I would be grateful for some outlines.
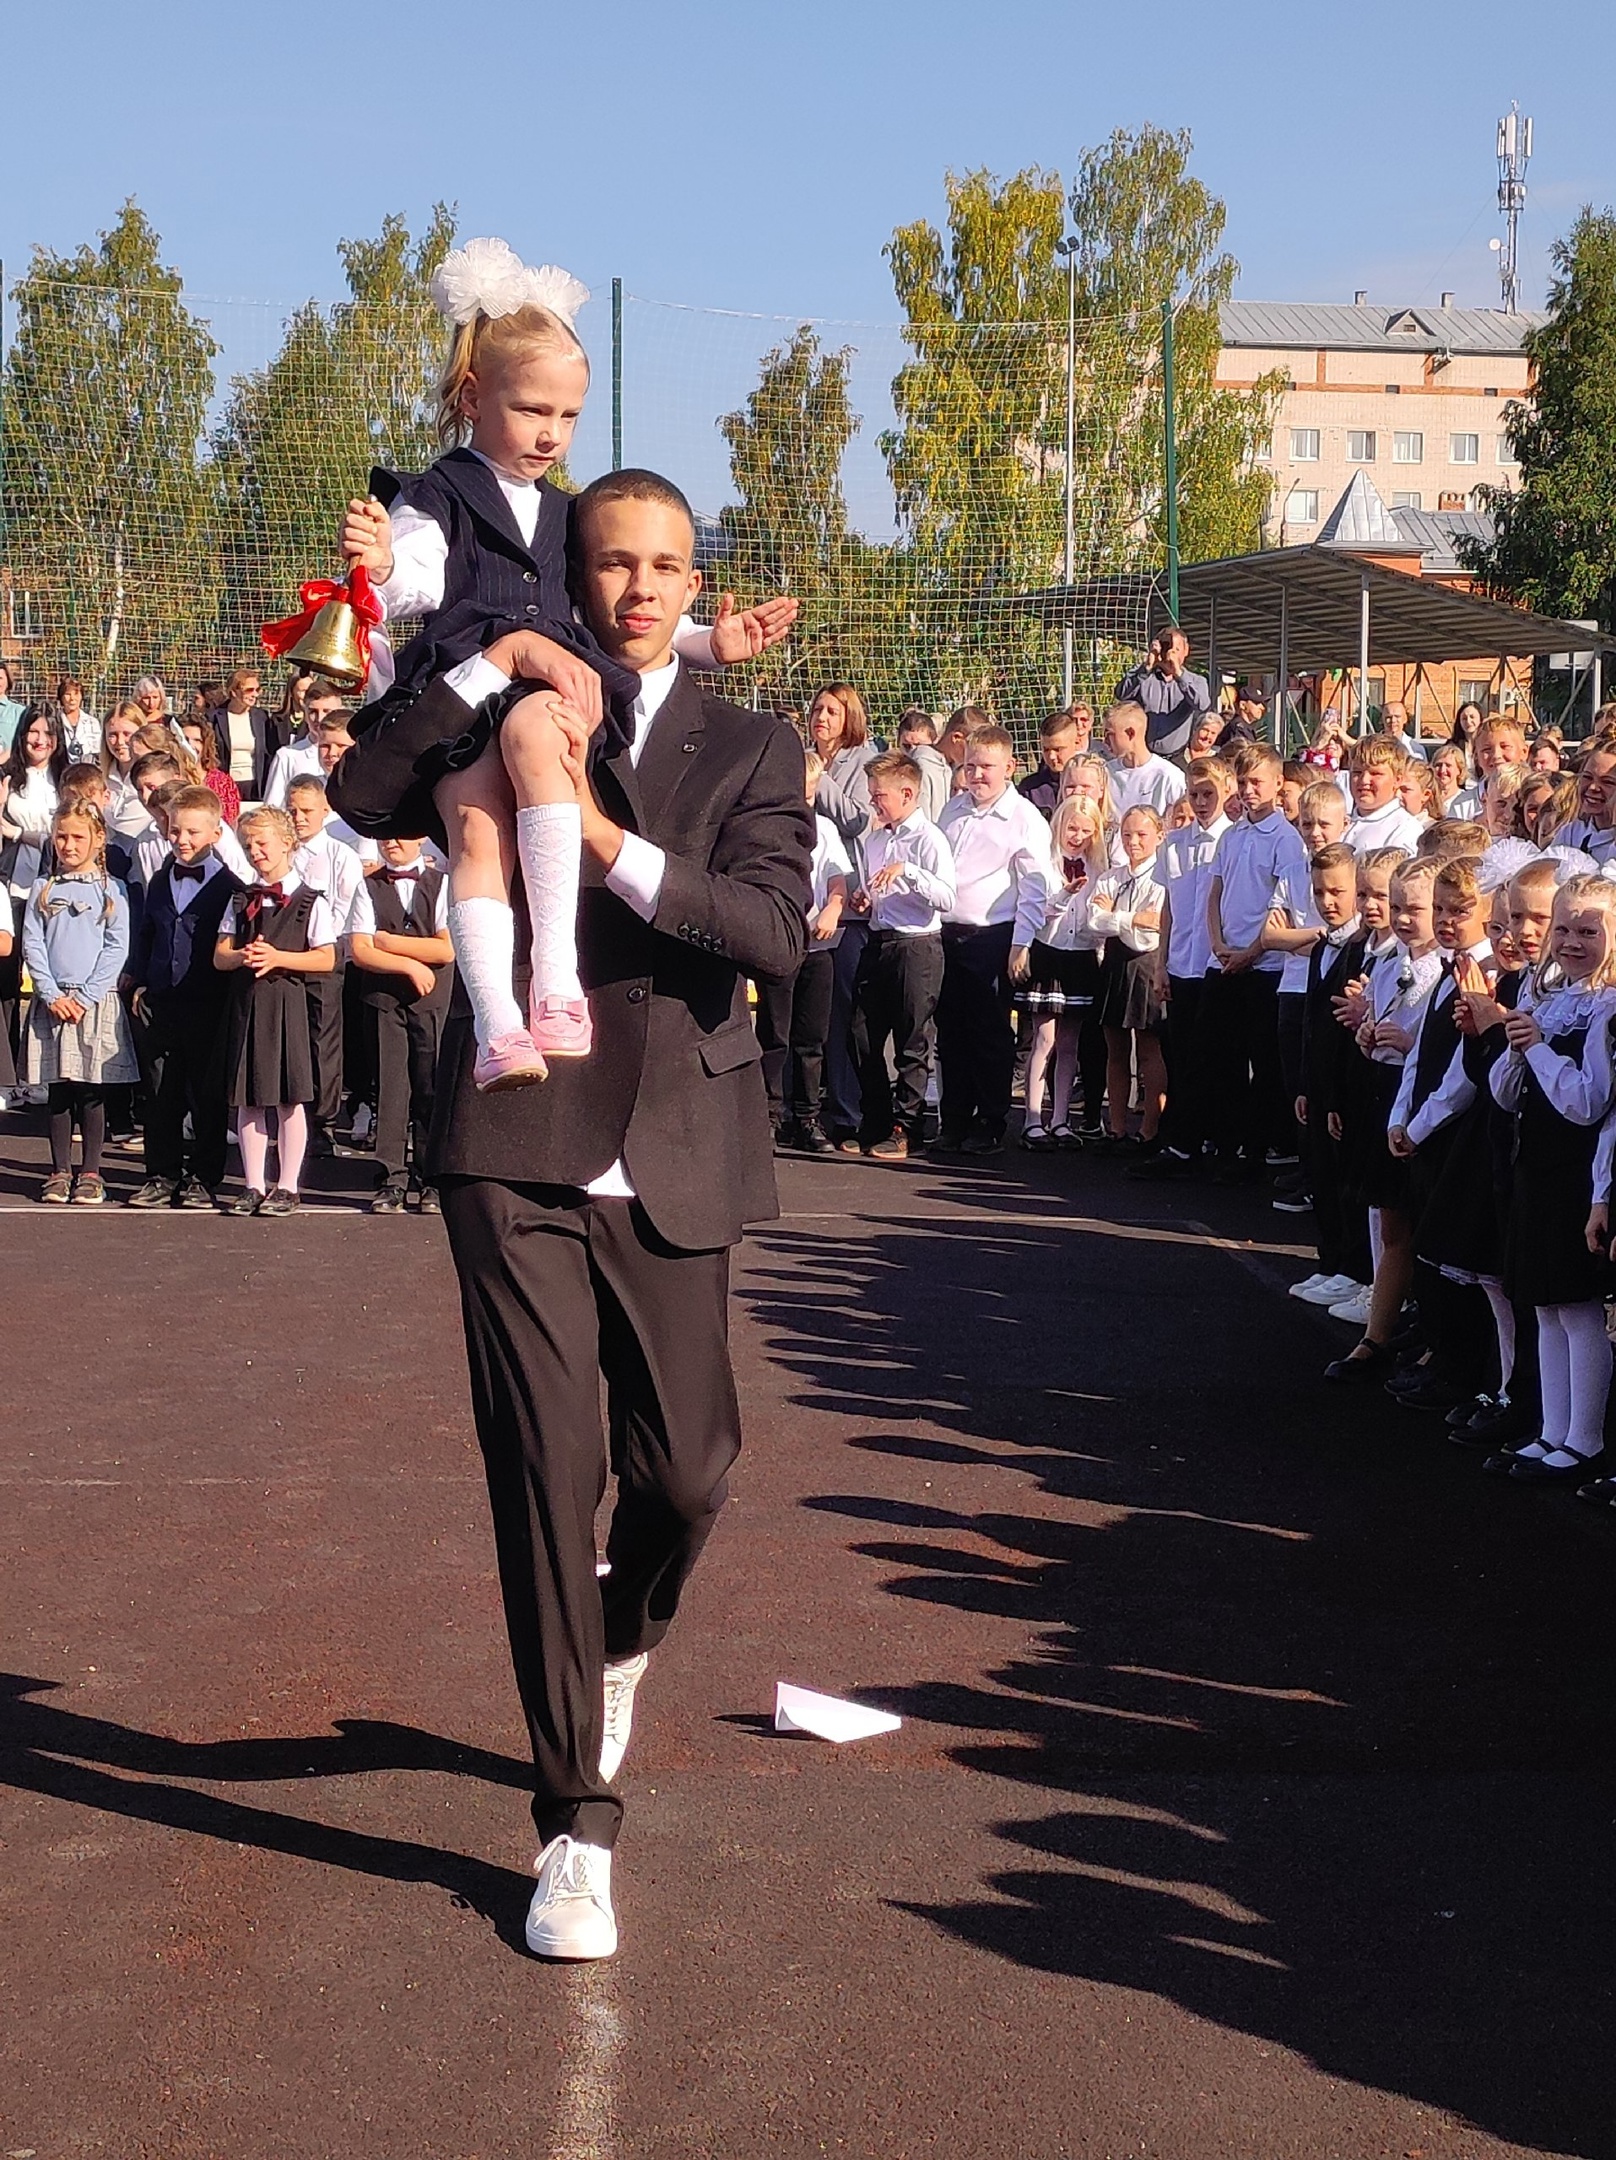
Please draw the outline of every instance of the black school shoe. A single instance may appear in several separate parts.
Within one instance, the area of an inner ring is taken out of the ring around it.
[[[434,1216],[441,1215],[441,1205],[439,1195],[436,1189],[428,1184],[415,1188],[418,1212],[423,1215]]]
[[[816,1156],[830,1155],[836,1152],[835,1145],[827,1135],[818,1119],[811,1118],[799,1121],[795,1127],[791,1146],[794,1153]]]
[[[1567,1465],[1556,1466],[1539,1459],[1517,1458],[1508,1473],[1512,1481],[1527,1484],[1575,1484],[1587,1477],[1588,1471],[1602,1462],[1606,1451],[1602,1448],[1593,1455],[1576,1458]]]
[[[1369,1343],[1364,1337],[1356,1348],[1369,1350],[1366,1357],[1343,1356],[1324,1368],[1323,1379],[1335,1383],[1353,1385],[1385,1379],[1393,1355],[1388,1347]]]
[[[135,1192],[129,1196],[125,1204],[132,1208],[147,1209],[166,1207],[174,1204],[179,1187],[175,1180],[158,1177],[149,1179]]]
[[[300,1208],[299,1194],[286,1188],[276,1187],[270,1189],[263,1197],[257,1210],[259,1215],[278,1217],[290,1215]]]
[[[960,1152],[972,1156],[986,1156],[996,1154],[1003,1149],[1005,1138],[1004,1126],[980,1126],[967,1133],[959,1144]]]
[[[188,1176],[181,1184],[174,1203],[178,1208],[188,1211],[215,1211],[219,1205],[218,1196],[194,1176]]]
[[[1467,1447],[1494,1446],[1527,1441],[1535,1430],[1538,1420],[1529,1410],[1504,1398],[1487,1398],[1473,1409],[1469,1418],[1455,1427],[1450,1436],[1455,1444]]]
[[[228,1205],[225,1212],[234,1217],[246,1217],[258,1215],[267,1195],[249,1188]]]
[[[378,1215],[395,1215],[405,1213],[407,1202],[405,1185],[398,1181],[390,1181],[383,1184],[375,1193],[369,1207],[369,1212]]]
[[[1578,1487],[1576,1496],[1580,1501],[1609,1510],[1616,1509],[1616,1478],[1606,1477]]]

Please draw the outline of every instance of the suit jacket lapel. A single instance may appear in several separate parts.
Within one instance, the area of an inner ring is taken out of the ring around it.
[[[678,788],[699,759],[706,728],[701,696],[686,668],[681,665],[673,686],[656,715],[639,761],[636,775],[649,826],[656,827],[666,819]]]

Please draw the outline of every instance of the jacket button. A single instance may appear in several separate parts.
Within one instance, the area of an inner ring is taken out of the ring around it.
[[[630,1004],[636,1004],[643,1002],[646,994],[643,986],[635,985],[630,988],[627,994],[627,999]]]
[[[541,611],[538,606],[534,604],[530,604],[525,607],[524,613],[530,617],[537,617]]]
[[[682,745],[683,754],[692,754],[696,751],[697,747],[696,743],[688,741]]]
[[[538,581],[536,572],[531,571],[523,572],[523,581],[530,584],[536,583]]]

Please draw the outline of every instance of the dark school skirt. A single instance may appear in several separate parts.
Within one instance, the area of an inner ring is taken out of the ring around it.
[[[1402,1075],[1401,1067],[1365,1059],[1351,1125],[1344,1128],[1348,1135],[1351,1184],[1364,1206],[1407,1210],[1411,1204],[1409,1164],[1393,1156],[1386,1142],[1390,1116]]]
[[[225,1030],[225,1097],[232,1107],[266,1107],[312,1102],[315,1092],[310,1022],[310,1000],[303,975],[255,977],[246,969],[233,974]]]
[[[1101,987],[1100,955],[1097,951],[1056,949],[1036,939],[1029,950],[1029,980],[1017,994],[1016,1005],[1039,1018],[1056,1017],[1064,1012],[1086,1012],[1099,998]]]
[[[1101,963],[1101,990],[1099,1017],[1102,1025],[1123,1030],[1161,1030],[1166,1009],[1154,991],[1154,954],[1145,955],[1132,951],[1119,937],[1106,940]]]

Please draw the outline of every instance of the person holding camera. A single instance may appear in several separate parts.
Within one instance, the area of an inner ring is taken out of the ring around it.
[[[1141,705],[1148,719],[1146,746],[1151,753],[1168,758],[1182,756],[1188,747],[1191,731],[1198,716],[1211,709],[1211,692],[1206,678],[1188,670],[1190,643],[1183,631],[1170,625],[1152,641],[1148,661],[1128,672],[1117,689],[1115,702]]]

